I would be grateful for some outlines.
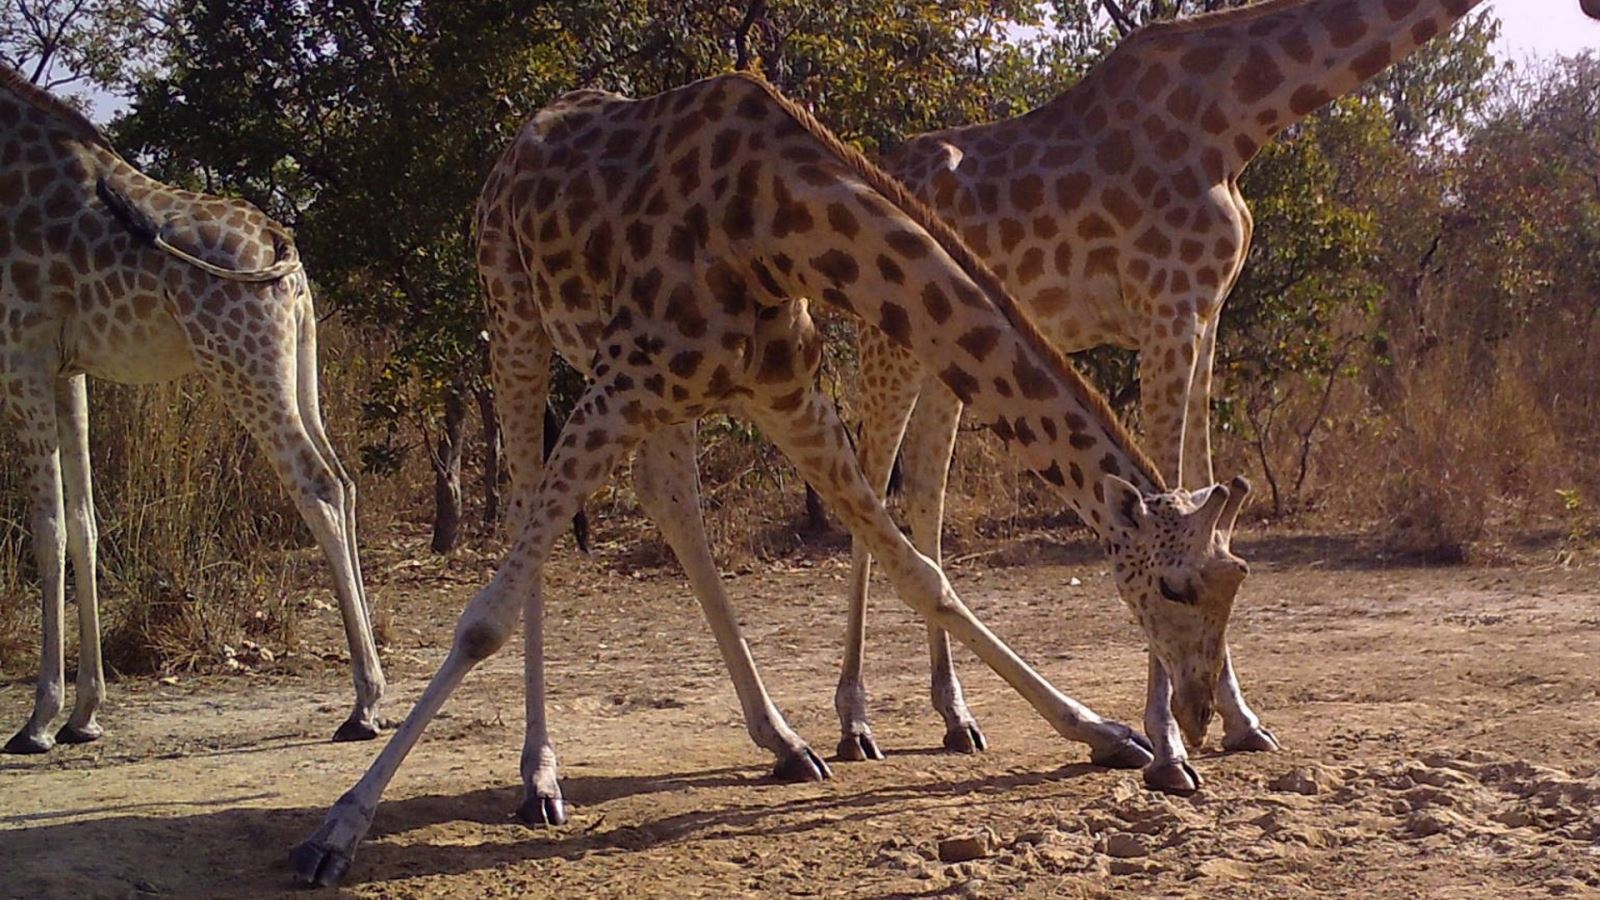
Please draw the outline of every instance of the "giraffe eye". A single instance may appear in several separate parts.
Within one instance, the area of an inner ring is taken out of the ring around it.
[[[1197,596],[1192,586],[1185,586],[1182,591],[1174,590],[1165,578],[1158,578],[1158,585],[1160,593],[1166,600],[1191,606],[1197,602]]]

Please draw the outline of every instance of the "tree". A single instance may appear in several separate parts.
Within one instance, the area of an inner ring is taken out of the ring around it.
[[[124,85],[145,60],[143,50],[151,34],[151,26],[163,15],[163,3],[134,0],[5,0],[0,3],[0,62],[20,72],[32,82],[54,92],[86,81],[103,87]]]

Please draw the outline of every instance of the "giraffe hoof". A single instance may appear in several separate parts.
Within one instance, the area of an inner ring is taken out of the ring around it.
[[[290,853],[290,865],[295,879],[298,883],[309,886],[329,886],[338,884],[349,870],[352,862],[352,855],[317,841],[313,838],[296,846]]]
[[[983,734],[975,722],[970,722],[948,729],[943,741],[943,746],[946,751],[965,754],[971,754],[981,752],[987,749],[987,743]]]
[[[1198,791],[1203,782],[1197,771],[1185,760],[1178,760],[1148,767],[1144,772],[1143,778],[1145,785],[1151,789],[1165,793],[1183,796],[1191,795]]]
[[[24,730],[14,735],[4,746],[3,751],[8,754],[25,755],[34,755],[46,753],[54,746],[55,740],[47,735],[33,735]]]
[[[363,719],[352,716],[339,727],[332,738],[332,742],[350,742],[371,740],[377,737],[381,730],[375,720]]]
[[[1153,761],[1154,757],[1146,742],[1136,734],[1113,746],[1095,750],[1091,755],[1091,762],[1095,765],[1107,768],[1120,769],[1132,769],[1145,767]]]
[[[883,760],[885,756],[870,733],[847,735],[839,742],[836,753],[836,759],[840,761],[856,761]]]
[[[831,771],[826,764],[808,745],[782,759],[774,766],[773,777],[781,781],[793,783],[820,782],[831,778]]]
[[[103,735],[103,728],[97,723],[91,723],[81,728],[69,722],[59,729],[55,739],[58,744],[80,744],[89,743],[100,739]]]
[[[1228,751],[1235,752],[1272,752],[1280,749],[1280,744],[1272,733],[1264,727],[1259,726],[1254,729],[1236,736],[1224,737],[1223,748]]]
[[[548,796],[530,795],[524,799],[516,812],[516,818],[529,827],[550,827],[564,825],[568,820],[562,796]]]

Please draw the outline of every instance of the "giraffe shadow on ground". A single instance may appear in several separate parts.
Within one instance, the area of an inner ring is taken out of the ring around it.
[[[985,809],[1028,800],[1011,792],[1018,787],[1066,782],[1104,772],[1087,764],[1071,764],[1055,770],[927,783],[880,784],[859,790],[840,789],[848,780],[835,780],[828,788],[783,786],[742,767],[644,776],[571,776],[562,783],[574,813],[572,823],[557,829],[526,829],[512,818],[520,786],[483,788],[455,794],[429,794],[385,802],[351,872],[351,885],[376,884],[403,877],[461,875],[520,863],[647,851],[693,840],[790,837],[884,815],[911,801],[960,809],[980,803]],[[313,830],[325,814],[325,807],[216,809],[176,817],[144,813],[158,805],[138,803],[97,819],[44,824],[0,832],[6,857],[21,863],[4,878],[7,892],[45,896],[60,886],[49,879],[67,871],[89,881],[90,893],[145,892],[247,897],[279,895],[291,886],[286,860],[289,849]],[[742,788],[733,803],[721,796],[705,808],[669,813],[634,824],[606,825],[606,802],[660,792],[726,788]],[[417,831],[465,822],[486,828],[473,842],[412,840]],[[107,811],[96,809],[52,812],[55,819]],[[92,866],[84,868],[85,853],[95,858]]]

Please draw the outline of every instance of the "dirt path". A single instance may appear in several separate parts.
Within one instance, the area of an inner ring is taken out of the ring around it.
[[[934,752],[943,731],[928,704],[921,628],[880,586],[868,663],[877,731],[888,761],[835,765],[831,783],[789,787],[764,780],[767,759],[746,740],[733,692],[682,579],[663,573],[633,579],[567,560],[550,576],[551,715],[573,821],[557,831],[531,832],[507,818],[516,804],[521,705],[518,641],[473,675],[398,776],[349,877],[348,894],[379,897],[857,895],[1059,896],[1120,894],[1302,896],[1309,892],[1405,897],[1596,895],[1600,885],[1600,590],[1592,573],[1529,569],[1370,569],[1326,542],[1283,539],[1243,546],[1253,566],[1232,637],[1248,694],[1287,748],[1275,755],[1197,754],[1205,790],[1185,800],[1142,791],[1137,773],[1096,771],[967,653],[960,660],[970,701],[991,742],[976,758]],[[344,714],[348,688],[336,666],[319,673],[116,684],[102,742],[33,759],[0,758],[0,896],[262,896],[288,891],[284,856],[368,764],[378,745],[332,745],[323,740]],[[977,560],[951,573],[969,604],[1061,688],[1107,715],[1137,721],[1143,681],[1142,649],[1098,561],[986,570]],[[846,563],[827,559],[809,567],[742,575],[732,588],[767,683],[794,725],[830,756],[837,732],[832,706]],[[396,610],[389,711],[402,714],[441,655],[453,615],[489,564],[459,563],[443,575],[426,567],[392,567],[374,579],[376,601]],[[953,865],[935,859],[939,839],[978,830],[993,836],[991,856]],[[0,687],[0,721],[9,730],[25,717],[30,685]]]

